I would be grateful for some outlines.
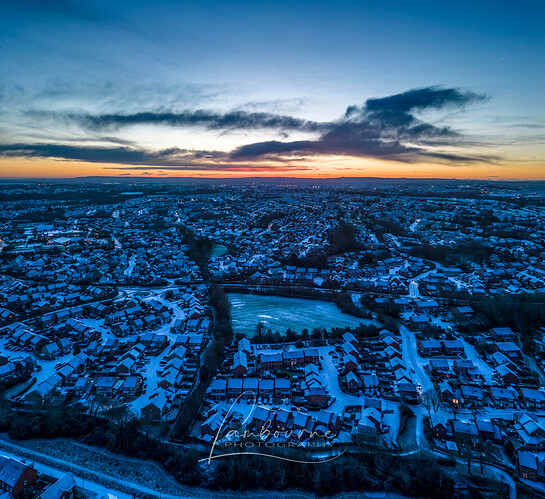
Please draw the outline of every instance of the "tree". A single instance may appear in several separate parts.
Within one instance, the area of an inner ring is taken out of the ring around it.
[[[440,402],[434,389],[425,391],[421,396],[422,403],[428,412],[428,415],[430,419],[430,424],[432,417],[432,412],[435,414],[439,408]]]
[[[471,466],[475,452],[474,444],[469,434],[458,434],[456,437],[456,442],[460,453],[462,457],[466,461],[468,473],[471,474]]]

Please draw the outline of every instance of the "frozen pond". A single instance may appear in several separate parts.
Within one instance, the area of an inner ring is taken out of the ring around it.
[[[373,321],[365,319],[361,319],[341,312],[339,308],[332,302],[298,298],[289,298],[285,297],[229,293],[228,297],[231,304],[231,315],[234,334],[241,333],[250,338],[255,334],[257,323],[262,322],[269,329],[284,334],[287,328],[299,332],[306,328],[311,332],[313,328],[320,327],[330,330],[334,327],[356,327],[361,323],[370,325]]]

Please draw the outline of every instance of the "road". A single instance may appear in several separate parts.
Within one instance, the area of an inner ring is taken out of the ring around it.
[[[418,359],[416,335],[407,329],[404,325],[400,325],[400,333],[402,337],[402,356],[405,366],[409,369],[414,369],[417,383],[419,383],[423,392],[430,391],[428,390],[434,391],[434,386]]]
[[[320,356],[322,357],[321,365],[322,365],[321,379],[322,379],[326,388],[331,396],[335,397],[335,402],[328,409],[341,414],[345,407],[351,405],[363,405],[364,403],[365,397],[346,394],[341,389],[339,385],[337,368],[330,354],[328,352],[334,347],[329,346],[325,347],[319,347]]]

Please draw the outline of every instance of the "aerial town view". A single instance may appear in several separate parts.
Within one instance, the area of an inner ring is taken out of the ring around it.
[[[203,1],[5,0],[0,18],[0,465],[0,499],[357,498],[545,498],[545,4],[480,1],[242,2]]]

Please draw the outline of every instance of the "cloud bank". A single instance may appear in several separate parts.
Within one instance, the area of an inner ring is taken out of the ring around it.
[[[202,110],[175,112],[142,112],[130,114],[78,114],[48,115],[54,119],[68,120],[89,131],[117,130],[136,125],[159,125],[183,128],[195,127],[226,132],[237,130],[269,129],[285,135],[289,132],[304,132],[314,134],[315,138],[306,140],[286,141],[273,140],[246,144],[231,151],[199,151],[175,148],[156,151],[135,147],[94,147],[52,144],[9,144],[0,146],[0,157],[42,157],[81,161],[187,169],[220,169],[224,170],[253,167],[258,169],[275,162],[287,164],[297,159],[324,156],[346,156],[358,158],[373,158],[408,163],[423,161],[435,161],[456,164],[490,161],[496,159],[488,155],[467,154],[463,151],[470,139],[448,126],[438,126],[419,117],[425,112],[464,107],[484,100],[486,96],[453,88],[425,87],[381,98],[370,98],[361,105],[350,105],[339,119],[328,122],[316,122],[287,115],[262,112],[234,111],[224,113]]]

